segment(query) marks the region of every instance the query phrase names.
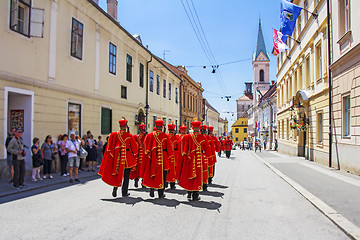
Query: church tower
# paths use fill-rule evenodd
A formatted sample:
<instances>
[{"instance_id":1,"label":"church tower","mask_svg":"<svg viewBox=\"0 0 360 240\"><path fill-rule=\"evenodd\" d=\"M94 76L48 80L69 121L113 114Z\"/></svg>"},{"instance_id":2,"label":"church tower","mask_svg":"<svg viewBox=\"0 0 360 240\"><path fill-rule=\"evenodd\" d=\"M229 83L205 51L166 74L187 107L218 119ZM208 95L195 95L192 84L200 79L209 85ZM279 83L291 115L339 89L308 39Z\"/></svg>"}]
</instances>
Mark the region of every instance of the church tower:
<instances>
[{"instance_id":1,"label":"church tower","mask_svg":"<svg viewBox=\"0 0 360 240\"><path fill-rule=\"evenodd\" d=\"M264 39L261 24L261 19L259 19L259 25L257 41L256 50L253 56L252 65L253 63L253 90L254 98L253 96L254 106L258 103L260 96L265 93L270 87L269 76L269 67L270 59L268 53L267 53Z\"/></svg>"}]
</instances>

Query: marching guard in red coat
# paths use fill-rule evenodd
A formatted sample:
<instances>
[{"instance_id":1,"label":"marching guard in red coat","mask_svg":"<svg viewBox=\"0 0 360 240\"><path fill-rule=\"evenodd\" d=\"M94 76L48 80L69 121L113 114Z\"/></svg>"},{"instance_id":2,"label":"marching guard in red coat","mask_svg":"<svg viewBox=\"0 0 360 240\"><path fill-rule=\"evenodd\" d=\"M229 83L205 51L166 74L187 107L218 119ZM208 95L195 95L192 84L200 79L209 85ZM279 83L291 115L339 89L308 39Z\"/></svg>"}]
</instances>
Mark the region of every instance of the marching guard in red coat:
<instances>
[{"instance_id":1,"label":"marching guard in red coat","mask_svg":"<svg viewBox=\"0 0 360 240\"><path fill-rule=\"evenodd\" d=\"M213 135L213 131L214 127L213 126L209 126L208 129L208 137L212 142L212 146L214 147L212 150L212 157L210 158L209 165L209 178L208 183L211 184L215 173L215 165L217 161L216 158L216 152L220 152L220 143L217 138Z\"/></svg>"},{"instance_id":2,"label":"marching guard in red coat","mask_svg":"<svg viewBox=\"0 0 360 240\"><path fill-rule=\"evenodd\" d=\"M179 185L188 191L188 197L192 195L193 200L200 200L199 193L203 186L204 180L204 172L208 172L206 160L208 160L203 156L209 157L211 153L211 149L205 136L200 134L200 128L201 122L196 120L192 122L193 132L185 136L183 140L185 145L182 151L182 155L189 155L183 159L183 160L179 175Z\"/></svg>"},{"instance_id":3,"label":"marching guard in red coat","mask_svg":"<svg viewBox=\"0 0 360 240\"><path fill-rule=\"evenodd\" d=\"M176 175L177 157L178 159L177 153L178 155L178 136L176 136L175 131L176 126L172 121L169 125L168 123L168 129L169 133L168 136L170 140L172 146L174 150L174 158L170 160L170 169L168 173L167 174L167 183L169 182L170 184L171 189L175 189ZM167 188L167 184L166 183L166 186Z\"/></svg>"},{"instance_id":4,"label":"marching guard in red coat","mask_svg":"<svg viewBox=\"0 0 360 240\"><path fill-rule=\"evenodd\" d=\"M141 178L140 173L141 166L144 153L144 142L146 134L146 125L143 123L141 123L138 128L139 128L139 134L137 135L133 135L135 140L138 145L138 154L136 155L135 156L137 163L137 165L131 169L130 178L132 180L134 180L134 185L137 189L138 187L139 178Z\"/></svg>"},{"instance_id":5,"label":"marching guard in red coat","mask_svg":"<svg viewBox=\"0 0 360 240\"><path fill-rule=\"evenodd\" d=\"M214 151L214 147L211 139L207 134L207 126L204 124L203 123L200 127L200 131L203 136L204 136L210 147L210 153L207 157L207 155L204 155L205 163L204 167L207 166L207 169L208 170L204 171L203 182L204 180L203 187L203 191L207 191L209 176L210 165L212 162L212 152Z\"/></svg>"},{"instance_id":6,"label":"marching guard in red coat","mask_svg":"<svg viewBox=\"0 0 360 240\"><path fill-rule=\"evenodd\" d=\"M169 137L162 131L163 127L163 120L159 119L155 121L156 131L148 134L145 138L145 153L142 164L140 173L143 178L143 185L150 188L150 196L154 198L154 189L158 189L159 198L165 197L164 193L164 189L166 180L166 176L168 172L175 171L174 169L170 169L175 167L174 160L174 153Z\"/></svg>"},{"instance_id":7,"label":"marching guard in red coat","mask_svg":"<svg viewBox=\"0 0 360 240\"><path fill-rule=\"evenodd\" d=\"M175 154L177 154L176 159L176 164L177 168L176 173L176 180L179 180L180 176L180 174L183 164L185 157L189 156L184 154L182 154L184 149L185 143L185 139L187 128L185 125L181 125L183 126L180 126L180 134L176 135L178 139L177 148L177 152L175 149Z\"/></svg>"},{"instance_id":8,"label":"marching guard in red coat","mask_svg":"<svg viewBox=\"0 0 360 240\"><path fill-rule=\"evenodd\" d=\"M222 150L223 152L224 150L223 141L221 136L219 136L218 139L220 146L220 151L218 152L218 156L221 157Z\"/></svg>"},{"instance_id":9,"label":"marching guard in red coat","mask_svg":"<svg viewBox=\"0 0 360 240\"><path fill-rule=\"evenodd\" d=\"M98 174L101 175L101 179L106 183L113 186L113 197L117 197L117 191L118 187L122 186L122 196L125 197L129 195L128 190L129 181L130 173L132 167L136 166L136 161L135 157L138 153L138 146L133 137L130 133L126 131L127 127L127 121L124 117L123 119L119 121L120 127L120 131L111 133L104 154L101 166Z\"/></svg>"},{"instance_id":10,"label":"marching guard in red coat","mask_svg":"<svg viewBox=\"0 0 360 240\"><path fill-rule=\"evenodd\" d=\"M231 136L227 136L227 138L224 142L226 155L227 158L230 158L232 148L233 142L230 137Z\"/></svg>"}]
</instances>

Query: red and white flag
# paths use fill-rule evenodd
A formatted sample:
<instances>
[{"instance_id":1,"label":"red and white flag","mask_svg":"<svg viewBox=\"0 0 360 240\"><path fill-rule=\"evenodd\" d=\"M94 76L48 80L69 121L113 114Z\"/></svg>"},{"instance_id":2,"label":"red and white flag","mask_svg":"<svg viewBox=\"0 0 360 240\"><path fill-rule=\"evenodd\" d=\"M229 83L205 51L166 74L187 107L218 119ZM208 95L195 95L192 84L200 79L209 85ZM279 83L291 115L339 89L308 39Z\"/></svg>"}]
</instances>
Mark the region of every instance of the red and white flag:
<instances>
[{"instance_id":1,"label":"red and white flag","mask_svg":"<svg viewBox=\"0 0 360 240\"><path fill-rule=\"evenodd\" d=\"M280 52L284 52L285 50L289 50L289 47L281 40L283 35L281 32L276 30L277 29L273 29L273 40L274 46L273 53L274 55L278 55Z\"/></svg>"}]
</instances>

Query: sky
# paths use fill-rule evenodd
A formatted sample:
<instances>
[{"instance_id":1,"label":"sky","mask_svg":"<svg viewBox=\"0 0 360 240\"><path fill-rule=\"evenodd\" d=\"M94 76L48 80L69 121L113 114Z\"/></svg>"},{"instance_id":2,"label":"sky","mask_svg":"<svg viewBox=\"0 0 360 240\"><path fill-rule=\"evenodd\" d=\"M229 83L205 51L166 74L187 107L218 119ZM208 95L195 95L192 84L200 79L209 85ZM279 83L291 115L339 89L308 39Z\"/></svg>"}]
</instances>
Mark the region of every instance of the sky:
<instances>
[{"instance_id":1,"label":"sky","mask_svg":"<svg viewBox=\"0 0 360 240\"><path fill-rule=\"evenodd\" d=\"M270 80L276 80L276 57L271 54L273 45L272 40L272 28L279 29L280 0L274 0L162 0L118 0L118 20L125 29L132 34L139 34L144 45L148 45L151 52L159 57L164 58L164 50L168 50L164 59L173 65L185 65L189 75L196 81L201 83L204 89L203 95L209 102L220 113L220 117L229 119L229 127L236 121L236 100L243 95L246 81L253 81L253 74L251 58L256 48L257 36L260 16L267 50L270 55ZM216 62L220 65L215 74L211 73L213 68L191 67L196 66L211 65L202 48L193 30L183 6L187 4L194 5L207 40ZM106 0L100 0L99 5L106 10ZM221 64L241 60L245 60L234 64L221 65ZM228 102L224 96L232 96Z\"/></svg>"}]
</instances>

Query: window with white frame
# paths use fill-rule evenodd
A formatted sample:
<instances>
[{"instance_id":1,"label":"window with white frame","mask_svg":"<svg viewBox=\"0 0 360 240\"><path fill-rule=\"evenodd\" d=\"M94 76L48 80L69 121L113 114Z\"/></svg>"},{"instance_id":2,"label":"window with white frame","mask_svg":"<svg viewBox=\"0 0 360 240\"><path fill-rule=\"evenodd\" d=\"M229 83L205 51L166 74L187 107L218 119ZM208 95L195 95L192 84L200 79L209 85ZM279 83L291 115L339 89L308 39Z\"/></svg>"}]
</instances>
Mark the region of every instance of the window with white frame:
<instances>
[{"instance_id":1,"label":"window with white frame","mask_svg":"<svg viewBox=\"0 0 360 240\"><path fill-rule=\"evenodd\" d=\"M157 95L160 95L160 77L161 76L157 75L157 86L156 84L157 91L156 89Z\"/></svg>"},{"instance_id":2,"label":"window with white frame","mask_svg":"<svg viewBox=\"0 0 360 240\"><path fill-rule=\"evenodd\" d=\"M318 112L317 115L317 139L319 144L322 144L323 142L323 114L322 112Z\"/></svg>"},{"instance_id":3,"label":"window with white frame","mask_svg":"<svg viewBox=\"0 0 360 240\"><path fill-rule=\"evenodd\" d=\"M150 80L149 86L150 84L149 88L149 91L153 92L153 87L154 83L153 80L154 76L153 71L150 70L150 75L149 73L150 77L149 76Z\"/></svg>"},{"instance_id":4,"label":"window with white frame","mask_svg":"<svg viewBox=\"0 0 360 240\"><path fill-rule=\"evenodd\" d=\"M169 100L171 100L171 83L168 83L169 89Z\"/></svg>"},{"instance_id":5,"label":"window with white frame","mask_svg":"<svg viewBox=\"0 0 360 240\"><path fill-rule=\"evenodd\" d=\"M178 88L175 88L175 103L178 103Z\"/></svg>"},{"instance_id":6,"label":"window with white frame","mask_svg":"<svg viewBox=\"0 0 360 240\"><path fill-rule=\"evenodd\" d=\"M31 6L31 0L11 0L10 3L10 29L24 35L28 37L30 37L30 28Z\"/></svg>"},{"instance_id":7,"label":"window with white frame","mask_svg":"<svg viewBox=\"0 0 360 240\"><path fill-rule=\"evenodd\" d=\"M310 86L311 82L311 69L310 58L310 54L307 58L306 56L305 64L306 70L306 86L305 86L306 88Z\"/></svg>"},{"instance_id":8,"label":"window with white frame","mask_svg":"<svg viewBox=\"0 0 360 240\"><path fill-rule=\"evenodd\" d=\"M343 97L343 125L343 136L347 136L346 137L351 135L350 131L351 127L351 110L350 99L350 95L348 95Z\"/></svg>"},{"instance_id":9,"label":"window with white frame","mask_svg":"<svg viewBox=\"0 0 360 240\"><path fill-rule=\"evenodd\" d=\"M315 52L316 56L316 80L320 80L322 77L322 50L321 43L319 43L316 47L316 54Z\"/></svg>"},{"instance_id":10,"label":"window with white frame","mask_svg":"<svg viewBox=\"0 0 360 240\"><path fill-rule=\"evenodd\" d=\"M117 48L114 44L110 43L109 44L109 72L115 75L116 75L116 60Z\"/></svg>"},{"instance_id":11,"label":"window with white frame","mask_svg":"<svg viewBox=\"0 0 360 240\"><path fill-rule=\"evenodd\" d=\"M297 24L298 36L299 37L301 33L302 29L302 14L300 13L297 20Z\"/></svg>"},{"instance_id":12,"label":"window with white frame","mask_svg":"<svg viewBox=\"0 0 360 240\"><path fill-rule=\"evenodd\" d=\"M71 56L72 56L81 60L82 60L83 46L83 24L78 21L74 18L72 18L72 24L71 43Z\"/></svg>"},{"instance_id":13,"label":"window with white frame","mask_svg":"<svg viewBox=\"0 0 360 240\"><path fill-rule=\"evenodd\" d=\"M126 99L127 99L127 87L125 86L121 86L121 98Z\"/></svg>"},{"instance_id":14,"label":"window with white frame","mask_svg":"<svg viewBox=\"0 0 360 240\"><path fill-rule=\"evenodd\" d=\"M304 9L305 19L305 23L308 21L309 15L308 16L309 8L309 4L308 0L306 0L304 3Z\"/></svg>"},{"instance_id":15,"label":"window with white frame","mask_svg":"<svg viewBox=\"0 0 360 240\"><path fill-rule=\"evenodd\" d=\"M130 82L132 82L132 56L128 54L127 53L126 64L126 80Z\"/></svg>"},{"instance_id":16,"label":"window with white frame","mask_svg":"<svg viewBox=\"0 0 360 240\"><path fill-rule=\"evenodd\" d=\"M340 38L350 30L350 5L350 0L338 0L339 4L339 10L338 8L339 14L339 19L338 17L339 27L339 38Z\"/></svg>"},{"instance_id":17,"label":"window with white frame","mask_svg":"<svg viewBox=\"0 0 360 240\"><path fill-rule=\"evenodd\" d=\"M344 23L345 31L346 32L350 30L350 24L349 3L350 0L344 0L344 16L345 14L344 19L345 17L344 21L345 19Z\"/></svg>"},{"instance_id":18,"label":"window with white frame","mask_svg":"<svg viewBox=\"0 0 360 240\"><path fill-rule=\"evenodd\" d=\"M144 65L141 63L140 62L139 69L139 86L143 88L144 86Z\"/></svg>"},{"instance_id":19,"label":"window with white frame","mask_svg":"<svg viewBox=\"0 0 360 240\"><path fill-rule=\"evenodd\" d=\"M166 98L166 81L167 80L163 79L163 97Z\"/></svg>"}]
</instances>

